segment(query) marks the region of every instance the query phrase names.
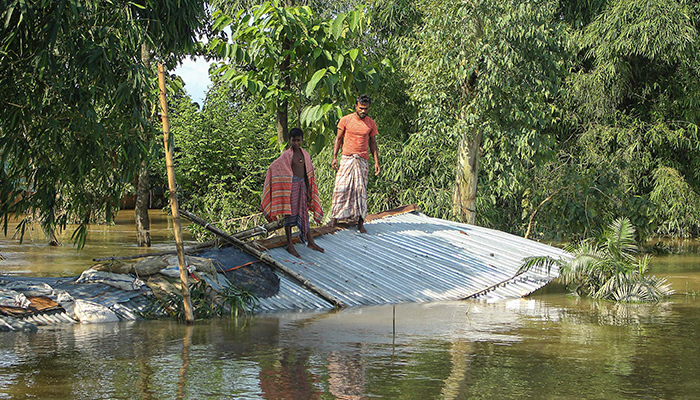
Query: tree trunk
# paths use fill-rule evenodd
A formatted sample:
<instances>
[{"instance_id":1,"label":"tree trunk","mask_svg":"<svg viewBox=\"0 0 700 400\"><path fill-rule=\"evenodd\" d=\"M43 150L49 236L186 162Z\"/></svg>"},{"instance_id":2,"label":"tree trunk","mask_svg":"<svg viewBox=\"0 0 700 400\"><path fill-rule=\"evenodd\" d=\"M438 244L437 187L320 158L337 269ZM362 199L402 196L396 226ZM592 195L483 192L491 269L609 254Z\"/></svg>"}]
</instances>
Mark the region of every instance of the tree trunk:
<instances>
[{"instance_id":1,"label":"tree trunk","mask_svg":"<svg viewBox=\"0 0 700 400\"><path fill-rule=\"evenodd\" d=\"M278 143L286 143L288 139L288 114L287 110L288 104L287 100L283 100L278 106L276 119L277 125L277 131Z\"/></svg>"},{"instance_id":2,"label":"tree trunk","mask_svg":"<svg viewBox=\"0 0 700 400\"><path fill-rule=\"evenodd\" d=\"M280 65L280 77L283 82L284 80L283 92L285 96L277 105L276 120L278 143L282 144L288 142L288 109L289 103L287 97L286 97L291 87L291 78L289 73L290 65L290 55L285 55ZM282 41L282 53L286 52L290 50L291 46L290 40L285 36ZM282 4L286 7L293 7L295 4L295 0L283 0Z\"/></svg>"},{"instance_id":3,"label":"tree trunk","mask_svg":"<svg viewBox=\"0 0 700 400\"><path fill-rule=\"evenodd\" d=\"M139 173L136 191L135 216L135 222L137 233L137 245L140 247L151 247L150 226L150 221L148 212L150 200L150 194L149 189L150 187L148 162L143 159Z\"/></svg>"},{"instance_id":4,"label":"tree trunk","mask_svg":"<svg viewBox=\"0 0 700 400\"><path fill-rule=\"evenodd\" d=\"M455 190L453 196L453 213L458 220L471 224L475 224L476 220L476 201L478 177L479 159L479 153L481 142L481 133L479 132L473 136L465 135L461 139L458 151L458 160L456 174Z\"/></svg>"},{"instance_id":5,"label":"tree trunk","mask_svg":"<svg viewBox=\"0 0 700 400\"><path fill-rule=\"evenodd\" d=\"M141 165L136 186L135 222L137 233L137 245L140 247L151 247L150 228L150 221L148 211L150 203L150 196L149 165L147 159L143 159ZM150 64L151 56L149 47L144 43L141 47L141 60L145 68L150 69ZM146 131L142 129L141 134L143 142L149 143L151 139ZM147 93L144 93L142 100L144 102L143 109L146 109L145 105Z\"/></svg>"},{"instance_id":6,"label":"tree trunk","mask_svg":"<svg viewBox=\"0 0 700 400\"><path fill-rule=\"evenodd\" d=\"M282 144L288 142L288 101L286 97L278 104L276 115L278 142ZM289 74L290 62L290 56L288 55L284 57L284 58L280 66L280 75L284 82L283 92L288 93L291 87L291 78ZM291 45L288 39L284 38L282 45L282 52L289 51Z\"/></svg>"}]
</instances>

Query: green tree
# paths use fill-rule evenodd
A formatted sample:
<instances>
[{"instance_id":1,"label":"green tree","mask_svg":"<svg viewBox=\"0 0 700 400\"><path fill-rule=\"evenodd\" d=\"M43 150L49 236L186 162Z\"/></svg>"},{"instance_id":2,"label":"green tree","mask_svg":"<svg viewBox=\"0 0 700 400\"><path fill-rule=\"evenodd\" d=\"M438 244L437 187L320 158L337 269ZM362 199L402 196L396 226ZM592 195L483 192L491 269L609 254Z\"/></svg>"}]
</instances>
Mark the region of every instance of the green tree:
<instances>
[{"instance_id":1,"label":"green tree","mask_svg":"<svg viewBox=\"0 0 700 400\"><path fill-rule=\"evenodd\" d=\"M9 0L0 4L0 91L0 158L2 165L0 184L0 211L6 232L8 218L36 215L49 235L73 219L80 224L73 236L81 246L87 234L87 224L101 213L108 222L112 217L125 184L132 181L146 150L139 132L151 129L145 117L150 113L142 97L147 92L154 78L138 61L142 43L147 43L162 61L171 63L180 56L183 49L192 46L204 12L201 0L171 1L142 0L129 2ZM23 234L24 222L19 228Z\"/></svg>"},{"instance_id":2,"label":"green tree","mask_svg":"<svg viewBox=\"0 0 700 400\"><path fill-rule=\"evenodd\" d=\"M336 14L335 18L323 19L308 6L283 6L276 0L256 5L249 9L240 9L232 15L217 10L213 29L220 30L231 28L231 38L215 38L210 42L212 50L223 62L217 72L222 74L223 79L233 81L240 87L246 88L255 97L261 99L276 116L278 139L279 144L286 142L290 111L295 124L309 127L305 139L311 150L320 151L335 133L335 124L344 112L343 104L355 104L352 100L359 92L364 92L369 84L378 82L378 73L375 67L367 63L362 50L348 46L349 40L355 35L362 34L364 23L363 15L359 10ZM324 127L329 128L326 135L323 131Z\"/></svg>"},{"instance_id":3,"label":"green tree","mask_svg":"<svg viewBox=\"0 0 700 400\"><path fill-rule=\"evenodd\" d=\"M421 21L409 35L402 39L402 67L407 71L411 98L420 111L415 127L419 132L440 137L447 148L457 145L456 173L452 203L454 218L471 223L477 220L477 185L481 168L486 174L482 182L489 187L487 198L519 196L527 179L524 173L531 166L539 163L553 143L551 138L542 133L556 114L553 105L566 67L563 28L558 22L556 3L551 1L520 3L505 1L480 2L476 1L435 3L419 2ZM424 136L418 136L415 145L421 147Z\"/></svg>"},{"instance_id":4,"label":"green tree","mask_svg":"<svg viewBox=\"0 0 700 400\"><path fill-rule=\"evenodd\" d=\"M700 64L697 55L699 8L698 3L672 0L598 1L593 14L565 14L573 31L572 40L576 51L571 74L566 81L560 105L563 117L557 129L559 137L559 156L534 175L530 207L534 207L551 194L557 193L548 205L548 212L538 214L541 230L584 233L609 223L618 215L625 215L636 225L642 238L654 233L677 236L687 236L700 234L700 210L696 203L700 194L698 116Z\"/></svg>"},{"instance_id":5,"label":"green tree","mask_svg":"<svg viewBox=\"0 0 700 400\"><path fill-rule=\"evenodd\" d=\"M199 47L195 39L196 34L204 32L204 0L190 0L173 3L147 0L138 9L133 21L144 31L141 35L140 58L143 68L155 78L157 66L151 64L154 57L158 57L159 62L180 60L184 55L193 54ZM141 138L150 150L149 155L143 158L134 185L136 195L135 214L135 221L137 232L137 246L150 246L150 221L148 213L150 202L150 156L156 143L161 143L155 137L152 131L144 127L141 131ZM158 109L157 105L158 92L154 83L149 93L144 91L142 100L146 106L141 109L145 111ZM149 121L150 126L155 117L154 112L141 116Z\"/></svg>"},{"instance_id":6,"label":"green tree","mask_svg":"<svg viewBox=\"0 0 700 400\"><path fill-rule=\"evenodd\" d=\"M259 101L255 101L242 89L236 89L231 83L225 82L214 76L201 112L188 96L175 96L171 108L171 129L177 140L177 151L175 163L177 180L179 186L178 199L183 207L217 224L220 228L232 232L261 223L260 198L267 167L279 154L279 148L269 141L275 138L274 118Z\"/></svg>"}]
</instances>

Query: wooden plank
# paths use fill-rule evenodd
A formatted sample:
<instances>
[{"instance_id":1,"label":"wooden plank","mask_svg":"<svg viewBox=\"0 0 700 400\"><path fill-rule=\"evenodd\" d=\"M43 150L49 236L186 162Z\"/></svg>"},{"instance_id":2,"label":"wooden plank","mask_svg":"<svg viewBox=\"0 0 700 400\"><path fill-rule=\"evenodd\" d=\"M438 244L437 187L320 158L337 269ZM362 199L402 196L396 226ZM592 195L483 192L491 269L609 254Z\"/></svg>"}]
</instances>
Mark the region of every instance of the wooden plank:
<instances>
[{"instance_id":1,"label":"wooden plank","mask_svg":"<svg viewBox=\"0 0 700 400\"><path fill-rule=\"evenodd\" d=\"M63 310L61 306L48 297L40 296L26 296L30 303L29 307L26 309L19 307L0 306L0 314L8 315L17 318L21 318L30 315L34 315L56 310Z\"/></svg>"},{"instance_id":2,"label":"wooden plank","mask_svg":"<svg viewBox=\"0 0 700 400\"><path fill-rule=\"evenodd\" d=\"M419 211L419 208L414 204L406 205L390 210L379 213L367 215L365 221L368 222L390 216ZM267 239L257 240L251 243L252 246L261 250L268 250L286 245L286 236L282 235L278 235ZM336 227L325 226L312 228L310 232L313 237L329 234L333 234L338 231L346 229L353 225L341 222L339 222ZM293 243L296 244L300 242L299 237L293 237Z\"/></svg>"},{"instance_id":3,"label":"wooden plank","mask_svg":"<svg viewBox=\"0 0 700 400\"><path fill-rule=\"evenodd\" d=\"M256 249L236 238L222 231L218 228L210 224L193 214L184 210L180 210L180 214L211 232L227 241L238 248L255 257L286 274L317 295L324 299L338 308L343 308L347 306L338 299L328 293L324 290L318 287L309 280L275 260L271 256Z\"/></svg>"},{"instance_id":4,"label":"wooden plank","mask_svg":"<svg viewBox=\"0 0 700 400\"><path fill-rule=\"evenodd\" d=\"M403 214L411 212L416 212L420 209L414 204L410 204L394 208L394 209L378 213L372 214L366 216L365 222L369 222L373 220L384 218L388 216L391 216Z\"/></svg>"}]
</instances>

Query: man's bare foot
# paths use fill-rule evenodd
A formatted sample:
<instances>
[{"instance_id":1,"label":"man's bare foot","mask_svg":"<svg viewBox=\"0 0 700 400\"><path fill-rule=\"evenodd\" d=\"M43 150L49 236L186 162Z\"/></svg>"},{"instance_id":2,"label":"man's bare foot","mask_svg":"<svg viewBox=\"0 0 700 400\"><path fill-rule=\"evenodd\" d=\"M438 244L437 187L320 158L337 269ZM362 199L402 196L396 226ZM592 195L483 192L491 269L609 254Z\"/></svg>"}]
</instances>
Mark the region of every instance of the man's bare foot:
<instances>
[{"instance_id":1,"label":"man's bare foot","mask_svg":"<svg viewBox=\"0 0 700 400\"><path fill-rule=\"evenodd\" d=\"M361 221L359 224L358 222L358 231L361 233L367 233L367 231L364 227L364 225Z\"/></svg>"},{"instance_id":2,"label":"man's bare foot","mask_svg":"<svg viewBox=\"0 0 700 400\"><path fill-rule=\"evenodd\" d=\"M286 249L289 253L298 258L302 258L301 257L295 249L293 245L291 246L287 246Z\"/></svg>"},{"instance_id":3,"label":"man's bare foot","mask_svg":"<svg viewBox=\"0 0 700 400\"><path fill-rule=\"evenodd\" d=\"M322 253L326 252L325 251L324 249L314 243L313 244L309 243L307 247L313 250L318 251Z\"/></svg>"}]
</instances>

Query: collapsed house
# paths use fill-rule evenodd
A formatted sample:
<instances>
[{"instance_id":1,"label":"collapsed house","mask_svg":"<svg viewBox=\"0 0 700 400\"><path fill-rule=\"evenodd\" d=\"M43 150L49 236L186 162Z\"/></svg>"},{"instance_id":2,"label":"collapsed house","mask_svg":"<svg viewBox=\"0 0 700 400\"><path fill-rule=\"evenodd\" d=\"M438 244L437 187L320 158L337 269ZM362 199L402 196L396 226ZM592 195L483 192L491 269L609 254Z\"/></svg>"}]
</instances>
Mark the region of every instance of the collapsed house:
<instances>
[{"instance_id":1,"label":"collapsed house","mask_svg":"<svg viewBox=\"0 0 700 400\"><path fill-rule=\"evenodd\" d=\"M233 285L245 288L258 297L255 313L298 310L318 310L369 305L473 299L493 300L526 296L553 280L558 275L558 270L518 273L524 259L531 256L570 257L564 250L496 230L428 217L411 205L394 210L366 217L368 234L361 234L353 227L317 228L313 230L318 242L327 251L320 253L297 245L301 259L292 256L281 246L286 243L283 235L245 243L235 236L230 236L189 214L190 219L211 231L231 245L199 249L196 255L185 256L190 279L207 287L215 303L218 294ZM112 259L96 264L77 277L67 278L0 277L0 330L35 330L38 326L65 323L91 323L141 319L157 300L181 293L177 256L160 254L137 261Z\"/></svg>"}]
</instances>

